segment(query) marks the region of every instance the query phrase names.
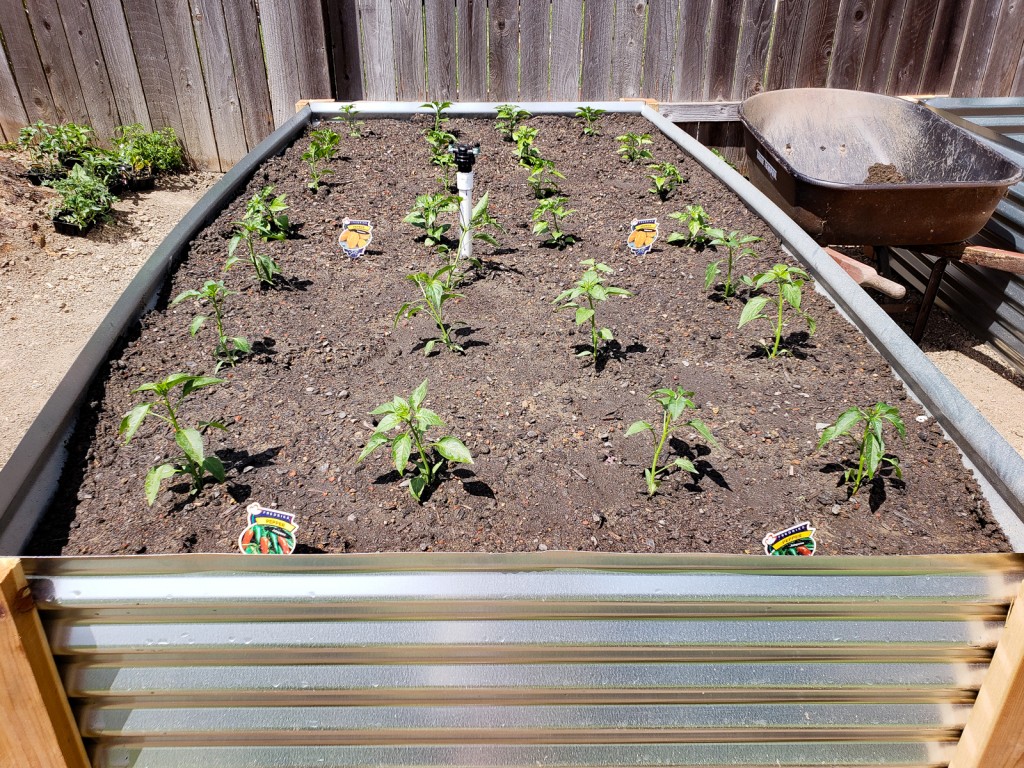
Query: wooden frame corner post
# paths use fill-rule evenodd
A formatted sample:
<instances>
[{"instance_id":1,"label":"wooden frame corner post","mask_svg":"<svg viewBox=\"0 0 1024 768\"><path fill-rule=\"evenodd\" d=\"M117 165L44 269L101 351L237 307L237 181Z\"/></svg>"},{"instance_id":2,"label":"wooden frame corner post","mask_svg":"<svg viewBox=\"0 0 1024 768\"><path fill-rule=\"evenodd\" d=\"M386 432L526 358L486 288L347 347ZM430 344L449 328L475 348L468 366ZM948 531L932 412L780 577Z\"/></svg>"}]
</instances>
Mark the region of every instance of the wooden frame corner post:
<instances>
[{"instance_id":1,"label":"wooden frame corner post","mask_svg":"<svg viewBox=\"0 0 1024 768\"><path fill-rule=\"evenodd\" d=\"M89 762L46 639L41 622L33 604L24 573L17 558L0 558L0 716L4 725L0 730L0 756L13 757L18 768L89 768Z\"/></svg>"},{"instance_id":2,"label":"wooden frame corner post","mask_svg":"<svg viewBox=\"0 0 1024 768\"><path fill-rule=\"evenodd\" d=\"M1020 768L1024 763L1024 738L1020 737L1024 721L1024 584L1022 584L1010 610L996 650L948 768Z\"/></svg>"}]
</instances>

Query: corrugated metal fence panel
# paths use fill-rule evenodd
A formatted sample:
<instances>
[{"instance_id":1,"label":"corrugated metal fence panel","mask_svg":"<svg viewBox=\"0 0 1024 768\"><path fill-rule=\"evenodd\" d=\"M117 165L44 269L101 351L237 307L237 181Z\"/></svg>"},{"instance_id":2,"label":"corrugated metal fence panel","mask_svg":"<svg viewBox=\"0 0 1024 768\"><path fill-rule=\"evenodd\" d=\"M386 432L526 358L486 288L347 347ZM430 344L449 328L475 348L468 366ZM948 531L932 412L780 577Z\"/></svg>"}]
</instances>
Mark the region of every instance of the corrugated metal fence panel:
<instances>
[{"instance_id":1,"label":"corrugated metal fence panel","mask_svg":"<svg viewBox=\"0 0 1024 768\"><path fill-rule=\"evenodd\" d=\"M677 766L945 765L974 699L1024 568L1019 555L880 558L782 558L719 556L602 556L579 553L535 555L361 555L266 559L211 555L161 557L26 559L24 564L67 688L99 768L374 766Z\"/></svg>"}]
</instances>

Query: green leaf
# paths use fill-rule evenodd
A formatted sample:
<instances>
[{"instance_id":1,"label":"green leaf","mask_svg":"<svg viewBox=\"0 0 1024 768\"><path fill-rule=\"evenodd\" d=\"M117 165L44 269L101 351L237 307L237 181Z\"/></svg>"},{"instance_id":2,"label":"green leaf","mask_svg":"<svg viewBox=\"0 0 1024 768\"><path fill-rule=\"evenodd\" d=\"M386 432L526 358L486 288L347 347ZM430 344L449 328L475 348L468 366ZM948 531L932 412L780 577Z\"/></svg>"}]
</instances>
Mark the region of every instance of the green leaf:
<instances>
[{"instance_id":1,"label":"green leaf","mask_svg":"<svg viewBox=\"0 0 1024 768\"><path fill-rule=\"evenodd\" d=\"M693 474L698 474L698 472L691 460L681 457L674 460L673 464L684 471Z\"/></svg>"},{"instance_id":2,"label":"green leaf","mask_svg":"<svg viewBox=\"0 0 1024 768\"><path fill-rule=\"evenodd\" d=\"M704 283L705 290L709 290L712 286L720 273L720 261L716 261L710 263L706 269L705 276L705 285Z\"/></svg>"},{"instance_id":3,"label":"green leaf","mask_svg":"<svg viewBox=\"0 0 1024 768\"><path fill-rule=\"evenodd\" d=\"M425 344L424 351L425 356L429 356L433 350L436 343L439 339L431 339Z\"/></svg>"},{"instance_id":4,"label":"green leaf","mask_svg":"<svg viewBox=\"0 0 1024 768\"><path fill-rule=\"evenodd\" d=\"M248 341L245 337L233 337L231 340L236 350L245 354L249 354L251 351L251 347Z\"/></svg>"},{"instance_id":5,"label":"green leaf","mask_svg":"<svg viewBox=\"0 0 1024 768\"><path fill-rule=\"evenodd\" d=\"M202 466L204 470L210 474L219 482L223 483L226 479L226 474L224 466L220 459L215 456L209 456L203 461Z\"/></svg>"},{"instance_id":6,"label":"green leaf","mask_svg":"<svg viewBox=\"0 0 1024 768\"><path fill-rule=\"evenodd\" d=\"M595 315L595 311L591 309L583 307L577 307L575 314L575 324L580 325L586 323Z\"/></svg>"},{"instance_id":7,"label":"green leaf","mask_svg":"<svg viewBox=\"0 0 1024 768\"><path fill-rule=\"evenodd\" d=\"M700 419L692 419L686 423L700 434L712 446L717 447L718 443L708 427Z\"/></svg>"},{"instance_id":8,"label":"green leaf","mask_svg":"<svg viewBox=\"0 0 1024 768\"><path fill-rule=\"evenodd\" d=\"M427 480L422 476L418 475L410 479L409 489L410 493L416 501L421 501L423 494L427 488Z\"/></svg>"},{"instance_id":9,"label":"green leaf","mask_svg":"<svg viewBox=\"0 0 1024 768\"><path fill-rule=\"evenodd\" d=\"M203 441L201 433L197 430L189 428L175 432L175 441L189 459L197 464L202 465L205 458Z\"/></svg>"},{"instance_id":10,"label":"green leaf","mask_svg":"<svg viewBox=\"0 0 1024 768\"><path fill-rule=\"evenodd\" d=\"M648 492L650 496L653 496L656 492L661 482L657 478L656 474L652 472L650 468L646 468L644 473Z\"/></svg>"},{"instance_id":11,"label":"green leaf","mask_svg":"<svg viewBox=\"0 0 1024 768\"><path fill-rule=\"evenodd\" d=\"M167 463L151 468L147 474L144 485L146 499L149 506L153 505L159 492L161 482L177 474L181 471L175 464Z\"/></svg>"},{"instance_id":12,"label":"green leaf","mask_svg":"<svg viewBox=\"0 0 1024 768\"><path fill-rule=\"evenodd\" d=\"M785 301L799 311L801 302L801 289L794 284L784 282L780 284L780 291Z\"/></svg>"},{"instance_id":13,"label":"green leaf","mask_svg":"<svg viewBox=\"0 0 1024 768\"><path fill-rule=\"evenodd\" d=\"M371 454L379 447L389 442L389 438L384 434L380 432L375 432L370 438L358 458L357 463L362 461Z\"/></svg>"},{"instance_id":14,"label":"green leaf","mask_svg":"<svg viewBox=\"0 0 1024 768\"><path fill-rule=\"evenodd\" d=\"M369 413L372 415L378 415L388 413L395 413L395 405L392 401L381 405L376 408Z\"/></svg>"},{"instance_id":15,"label":"green leaf","mask_svg":"<svg viewBox=\"0 0 1024 768\"><path fill-rule=\"evenodd\" d=\"M392 456L395 467L399 474L403 474L408 462L412 448L412 441L409 433L403 433L392 443Z\"/></svg>"},{"instance_id":16,"label":"green leaf","mask_svg":"<svg viewBox=\"0 0 1024 768\"><path fill-rule=\"evenodd\" d=\"M467 447L458 438L451 436L446 436L434 443L434 447L440 455L452 462L473 464L474 463L471 455Z\"/></svg>"},{"instance_id":17,"label":"green leaf","mask_svg":"<svg viewBox=\"0 0 1024 768\"><path fill-rule=\"evenodd\" d=\"M472 209L471 220L478 217L487 210L489 199L489 192L486 192L480 199Z\"/></svg>"},{"instance_id":18,"label":"green leaf","mask_svg":"<svg viewBox=\"0 0 1024 768\"><path fill-rule=\"evenodd\" d=\"M428 380L425 379L411 394L409 399L410 405L413 410L418 409L426 397L428 390Z\"/></svg>"},{"instance_id":19,"label":"green leaf","mask_svg":"<svg viewBox=\"0 0 1024 768\"><path fill-rule=\"evenodd\" d=\"M153 405L146 403L137 406L127 413L122 420L118 430L119 434L124 435L126 444L130 441L147 416L151 411Z\"/></svg>"},{"instance_id":20,"label":"green leaf","mask_svg":"<svg viewBox=\"0 0 1024 768\"><path fill-rule=\"evenodd\" d=\"M865 470L868 477L873 478L881 461L884 451L884 447L878 439L871 431L866 436L863 448L863 454L865 458Z\"/></svg>"},{"instance_id":21,"label":"green leaf","mask_svg":"<svg viewBox=\"0 0 1024 768\"><path fill-rule=\"evenodd\" d=\"M195 336L208 318L208 316L196 315L189 327L189 332L191 336Z\"/></svg>"},{"instance_id":22,"label":"green leaf","mask_svg":"<svg viewBox=\"0 0 1024 768\"><path fill-rule=\"evenodd\" d=\"M181 293L170 302L169 306L175 306L183 301L191 299L197 299L202 297L202 294L196 290L188 290Z\"/></svg>"},{"instance_id":23,"label":"green leaf","mask_svg":"<svg viewBox=\"0 0 1024 768\"><path fill-rule=\"evenodd\" d=\"M633 422L626 431L625 436L628 437L646 430L650 430L653 434L654 430L652 425L646 421L640 420L639 421Z\"/></svg>"},{"instance_id":24,"label":"green leaf","mask_svg":"<svg viewBox=\"0 0 1024 768\"><path fill-rule=\"evenodd\" d=\"M614 337L610 329L606 328L602 328L598 331L598 335L602 340L609 341L614 340Z\"/></svg>"},{"instance_id":25,"label":"green leaf","mask_svg":"<svg viewBox=\"0 0 1024 768\"><path fill-rule=\"evenodd\" d=\"M425 408L421 408L417 411L418 423L418 427L425 432L427 428L434 426L443 427L444 423L440 417L432 410Z\"/></svg>"},{"instance_id":26,"label":"green leaf","mask_svg":"<svg viewBox=\"0 0 1024 768\"><path fill-rule=\"evenodd\" d=\"M819 449L824 445L832 440L849 432L865 416L859 408L851 408L841 414L833 425L824 430L818 444L817 448Z\"/></svg>"},{"instance_id":27,"label":"green leaf","mask_svg":"<svg viewBox=\"0 0 1024 768\"><path fill-rule=\"evenodd\" d=\"M740 317L738 328L742 328L746 324L757 319L765 318L761 311L769 301L769 297L765 296L755 296L746 303Z\"/></svg>"},{"instance_id":28,"label":"green leaf","mask_svg":"<svg viewBox=\"0 0 1024 768\"><path fill-rule=\"evenodd\" d=\"M224 382L224 379L213 377L190 377L190 380L186 382L183 388L183 397L196 390Z\"/></svg>"},{"instance_id":29,"label":"green leaf","mask_svg":"<svg viewBox=\"0 0 1024 768\"><path fill-rule=\"evenodd\" d=\"M376 426L376 431L382 433L386 433L403 421L397 413L392 412L385 415Z\"/></svg>"}]
</instances>

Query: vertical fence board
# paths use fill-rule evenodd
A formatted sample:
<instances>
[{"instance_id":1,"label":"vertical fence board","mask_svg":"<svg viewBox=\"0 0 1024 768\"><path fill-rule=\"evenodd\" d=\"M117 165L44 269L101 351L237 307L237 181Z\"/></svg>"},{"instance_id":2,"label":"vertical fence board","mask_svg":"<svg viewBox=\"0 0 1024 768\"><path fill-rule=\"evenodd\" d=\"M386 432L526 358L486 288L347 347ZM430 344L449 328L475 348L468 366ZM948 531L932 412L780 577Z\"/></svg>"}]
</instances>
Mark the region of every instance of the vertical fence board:
<instances>
[{"instance_id":1,"label":"vertical fence board","mask_svg":"<svg viewBox=\"0 0 1024 768\"><path fill-rule=\"evenodd\" d=\"M156 128L171 127L176 131L186 147L191 146L192 137L185 134L174 86L174 80L170 67L155 0L122 0L125 18L133 45L141 83L146 100L152 126Z\"/></svg>"},{"instance_id":2,"label":"vertical fence board","mask_svg":"<svg viewBox=\"0 0 1024 768\"><path fill-rule=\"evenodd\" d=\"M71 66L72 58L70 50L55 0L26 0L26 7L28 11L39 54L48 83L57 120L61 122L82 122L88 120L88 111L75 68Z\"/></svg>"},{"instance_id":3,"label":"vertical fence board","mask_svg":"<svg viewBox=\"0 0 1024 768\"><path fill-rule=\"evenodd\" d=\"M58 7L65 33L85 102L89 122L100 139L109 138L113 133L114 127L121 123L103 54L90 9L88 0L59 0Z\"/></svg>"},{"instance_id":4,"label":"vertical fence board","mask_svg":"<svg viewBox=\"0 0 1024 768\"><path fill-rule=\"evenodd\" d=\"M334 78L334 95L338 100L347 101L363 99L363 77L357 13L354 0L333 0L327 3L329 42L329 57Z\"/></svg>"},{"instance_id":5,"label":"vertical fence board","mask_svg":"<svg viewBox=\"0 0 1024 768\"><path fill-rule=\"evenodd\" d=\"M857 87L861 90L871 91L879 93L889 93L891 75L896 49L908 0L877 0L871 15L871 24L866 41L863 66Z\"/></svg>"},{"instance_id":6,"label":"vertical fence board","mask_svg":"<svg viewBox=\"0 0 1024 768\"><path fill-rule=\"evenodd\" d=\"M551 26L551 71L550 98L554 100L565 100L574 101L580 98L581 59L582 51L583 0L553 0Z\"/></svg>"},{"instance_id":7,"label":"vertical fence board","mask_svg":"<svg viewBox=\"0 0 1024 768\"><path fill-rule=\"evenodd\" d=\"M990 93L1001 96L1010 94L1015 75L1021 64L1021 50L1024 39L1024 15L1018 3L1005 2L998 20L991 55L981 87L981 92L986 94Z\"/></svg>"},{"instance_id":8,"label":"vertical fence board","mask_svg":"<svg viewBox=\"0 0 1024 768\"><path fill-rule=\"evenodd\" d=\"M934 23L929 34L928 47L921 63L920 81L916 90L920 93L947 94L951 92L953 81L961 52L973 2L969 0L938 0Z\"/></svg>"},{"instance_id":9,"label":"vertical fence board","mask_svg":"<svg viewBox=\"0 0 1024 768\"><path fill-rule=\"evenodd\" d=\"M589 2L584 5L581 96L585 100L603 100L616 97L611 90L611 61L613 38L613 4L609 2Z\"/></svg>"},{"instance_id":10,"label":"vertical fence board","mask_svg":"<svg viewBox=\"0 0 1024 768\"><path fill-rule=\"evenodd\" d=\"M488 12L488 98L497 101L510 101L518 98L519 21L519 13L518 0L490 0Z\"/></svg>"},{"instance_id":11,"label":"vertical fence board","mask_svg":"<svg viewBox=\"0 0 1024 768\"><path fill-rule=\"evenodd\" d=\"M357 4L363 47L363 58L365 74L365 98L373 100L395 100L397 91L395 72L395 56L391 3L380 3L375 0L359 0Z\"/></svg>"},{"instance_id":12,"label":"vertical fence board","mask_svg":"<svg viewBox=\"0 0 1024 768\"><path fill-rule=\"evenodd\" d=\"M677 52L673 74L672 101L700 101L706 97L705 85L708 75L709 36L711 23L715 10L716 0L681 0Z\"/></svg>"},{"instance_id":13,"label":"vertical fence board","mask_svg":"<svg viewBox=\"0 0 1024 768\"><path fill-rule=\"evenodd\" d=\"M672 85L673 65L676 55L676 36L679 12L679 0L651 0L648 4L648 14L646 40L644 52L641 92L644 97L662 101L670 101L672 97Z\"/></svg>"},{"instance_id":14,"label":"vertical fence board","mask_svg":"<svg viewBox=\"0 0 1024 768\"><path fill-rule=\"evenodd\" d=\"M290 7L287 0L258 0L258 7L260 16L269 86L271 105L275 128L286 121L295 113L295 102L302 98L294 50L291 41Z\"/></svg>"},{"instance_id":15,"label":"vertical fence board","mask_svg":"<svg viewBox=\"0 0 1024 768\"><path fill-rule=\"evenodd\" d=\"M995 35L1002 4L1012 0L983 0L974 3L967 23L962 52L952 87L952 95L956 97L969 97L983 95L981 88L995 41Z\"/></svg>"},{"instance_id":16,"label":"vertical fence board","mask_svg":"<svg viewBox=\"0 0 1024 768\"><path fill-rule=\"evenodd\" d=\"M766 70L768 63L774 20L774 0L747 0L744 6L741 33L732 90L733 98L743 99L766 89Z\"/></svg>"},{"instance_id":17,"label":"vertical fence board","mask_svg":"<svg viewBox=\"0 0 1024 768\"><path fill-rule=\"evenodd\" d=\"M835 88L856 88L860 79L860 73L863 66L867 38L870 31L874 0L844 0L837 23L833 54L833 64L829 71L828 86Z\"/></svg>"},{"instance_id":18,"label":"vertical fence board","mask_svg":"<svg viewBox=\"0 0 1024 768\"><path fill-rule=\"evenodd\" d=\"M549 66L550 40L549 42L551 0L520 0L519 16L520 28L520 61L519 92L521 100L547 100L549 96Z\"/></svg>"},{"instance_id":19,"label":"vertical fence board","mask_svg":"<svg viewBox=\"0 0 1024 768\"><path fill-rule=\"evenodd\" d=\"M426 100L426 73L424 63L423 0L394 0L392 12L395 60L397 99L405 101L415 101L422 102Z\"/></svg>"},{"instance_id":20,"label":"vertical fence board","mask_svg":"<svg viewBox=\"0 0 1024 768\"><path fill-rule=\"evenodd\" d=\"M904 18L893 59L889 84L890 93L901 95L921 93L920 87L922 71L922 63L927 56L930 31L934 28L935 16L938 6L933 0L908 0L904 13Z\"/></svg>"},{"instance_id":21,"label":"vertical fence board","mask_svg":"<svg viewBox=\"0 0 1024 768\"><path fill-rule=\"evenodd\" d=\"M710 36L712 43L709 56L707 76L705 82L705 99L712 101L731 100L734 96L733 87L744 11L746 6L759 0L747 0L743 2L721 2L717 4L712 21Z\"/></svg>"},{"instance_id":22,"label":"vertical fence board","mask_svg":"<svg viewBox=\"0 0 1024 768\"><path fill-rule=\"evenodd\" d=\"M267 76L254 0L223 0L224 17L231 59L233 63L235 87L241 114L246 143L250 150L273 130L273 122Z\"/></svg>"},{"instance_id":23,"label":"vertical fence board","mask_svg":"<svg viewBox=\"0 0 1024 768\"><path fill-rule=\"evenodd\" d=\"M646 0L617 0L615 7L611 71L611 96L615 98L640 96L647 6Z\"/></svg>"},{"instance_id":24,"label":"vertical fence board","mask_svg":"<svg viewBox=\"0 0 1024 768\"><path fill-rule=\"evenodd\" d=\"M795 87L798 75L800 60L799 55L804 34L805 21L812 16L812 9L808 6L817 4L806 0L780 0L774 25L774 37L767 66L765 89L770 90Z\"/></svg>"},{"instance_id":25,"label":"vertical fence board","mask_svg":"<svg viewBox=\"0 0 1024 768\"><path fill-rule=\"evenodd\" d=\"M458 98L463 101L482 100L486 98L487 88L487 74L486 70L487 56L487 37L486 0L460 0L456 7L457 17L457 52Z\"/></svg>"},{"instance_id":26,"label":"vertical fence board","mask_svg":"<svg viewBox=\"0 0 1024 768\"><path fill-rule=\"evenodd\" d=\"M458 96L457 90L456 53L456 24L454 11L449 0L426 0L425 7L426 15L427 81L427 99L437 101L456 100Z\"/></svg>"},{"instance_id":27,"label":"vertical fence board","mask_svg":"<svg viewBox=\"0 0 1024 768\"><path fill-rule=\"evenodd\" d=\"M205 86L219 158L225 167L236 164L247 152L247 144L236 87L231 55L221 0L189 0L189 7L193 20L194 33L205 79Z\"/></svg>"},{"instance_id":28,"label":"vertical fence board","mask_svg":"<svg viewBox=\"0 0 1024 768\"><path fill-rule=\"evenodd\" d=\"M55 122L57 118L54 101L33 36L26 11L20 0L0 0L0 24L11 65L11 70L29 121L34 122L40 120Z\"/></svg>"},{"instance_id":29,"label":"vertical fence board","mask_svg":"<svg viewBox=\"0 0 1024 768\"><path fill-rule=\"evenodd\" d=\"M830 66L835 58L835 39L841 0L809 0L797 60L793 85L797 87L823 87L827 85Z\"/></svg>"},{"instance_id":30,"label":"vertical fence board","mask_svg":"<svg viewBox=\"0 0 1024 768\"><path fill-rule=\"evenodd\" d=\"M202 167L217 170L227 168L220 165L218 149L200 64L190 12L186 4L157 2L157 6L164 35L165 44L179 106L184 136L188 138L187 146L194 161Z\"/></svg>"},{"instance_id":31,"label":"vertical fence board","mask_svg":"<svg viewBox=\"0 0 1024 768\"><path fill-rule=\"evenodd\" d=\"M148 129L152 129L148 107L133 49L133 43L128 30L123 9L120 3L93 2L91 10L113 96L120 119L123 124L139 123Z\"/></svg>"},{"instance_id":32,"label":"vertical fence board","mask_svg":"<svg viewBox=\"0 0 1024 768\"><path fill-rule=\"evenodd\" d=\"M19 132L29 121L16 83L7 58L0 47L0 131L7 142L15 141L18 137Z\"/></svg>"},{"instance_id":33,"label":"vertical fence board","mask_svg":"<svg viewBox=\"0 0 1024 768\"><path fill-rule=\"evenodd\" d=\"M331 88L324 22L321 0L292 0L290 7L300 98L331 98ZM422 52L422 41L419 50Z\"/></svg>"}]
</instances>

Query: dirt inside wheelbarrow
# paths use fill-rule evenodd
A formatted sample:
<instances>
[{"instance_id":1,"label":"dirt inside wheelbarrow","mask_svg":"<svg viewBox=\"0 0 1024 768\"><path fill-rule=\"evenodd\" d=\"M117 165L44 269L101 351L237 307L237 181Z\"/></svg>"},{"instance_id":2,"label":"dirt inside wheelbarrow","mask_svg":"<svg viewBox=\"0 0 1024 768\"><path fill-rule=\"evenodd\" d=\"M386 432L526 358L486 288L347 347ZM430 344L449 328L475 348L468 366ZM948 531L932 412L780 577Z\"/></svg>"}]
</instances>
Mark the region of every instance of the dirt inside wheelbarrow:
<instances>
[{"instance_id":1,"label":"dirt inside wheelbarrow","mask_svg":"<svg viewBox=\"0 0 1024 768\"><path fill-rule=\"evenodd\" d=\"M362 138L345 138L325 189L313 196L301 156L309 137L266 164L246 190L194 243L156 311L148 315L94 388L75 436L59 497L33 539L33 554L234 552L248 502L297 513L299 552L402 550L507 551L550 549L758 552L764 535L807 519L816 527L820 554L1004 551L1009 547L953 444L894 379L886 363L822 296L804 288L804 307L818 322L812 337L798 318L790 316L783 340L791 355L769 361L763 351L771 332L766 321L736 328L745 301L704 290L705 267L723 253L665 244L674 223L667 215L692 203L703 205L714 225L764 237L736 269L749 275L788 259L769 229L732 194L664 137L654 135L653 157L676 164L689 180L664 203L649 192L648 168L619 160L614 135L650 130L638 117L605 118L601 138L581 138L578 122L535 117L538 149L567 175L561 185L574 212L564 226L579 242L564 250L548 248L531 231L530 214L536 204L522 169L489 123L460 120L451 123L463 138L484 143L475 185L505 229L500 248L477 247L484 263L445 309L466 354L421 351L433 328L426 315L392 326L396 310L416 295L407 273L437 268L437 258L403 219L418 194L440 190L420 132L424 122L369 121ZM187 331L195 306L166 307L168 298L222 276L233 290L225 320L228 334L248 336L255 354L221 373L227 382L199 392L182 411L189 423L221 417L230 429L209 433L206 444L228 467L228 481L190 497L183 482L166 483L153 508L145 503L142 481L149 467L179 453L164 425L149 421L127 447L117 434L121 418L141 397L132 390L175 371L211 372L211 341L206 331L191 339ZM414 502L383 452L361 463L356 460L375 427L374 407L410 390L429 379L427 402L474 454L474 464L449 469L423 505ZM853 458L849 442L814 451L822 427L844 410L880 401L896 404L908 429L905 442L887 432L888 449L903 465L903 481L886 471L850 499L840 477ZM261 247L281 264L288 281L279 289L263 290L242 265L223 273L229 236L247 198L268 184L287 196L296 236ZM648 496L642 475L654 451L648 436L624 436L634 420L660 421L660 409L647 395L660 386L695 391L696 411L720 444L714 449L692 429L682 428L667 446L662 463L683 455L695 462L698 473L670 473L655 496ZM592 257L614 268L607 282L631 290L633 297L609 299L597 311L616 338L597 367L574 356L587 337L576 331L571 313L554 313L551 301L582 274L578 262ZM372 218L375 226L371 248L361 260L348 260L335 245L344 216ZM657 215L663 234L650 255L634 256L624 246L631 218Z\"/></svg>"},{"instance_id":2,"label":"dirt inside wheelbarrow","mask_svg":"<svg viewBox=\"0 0 1024 768\"><path fill-rule=\"evenodd\" d=\"M902 184L907 182L906 178L893 164L874 163L869 167L867 175L863 181L867 184Z\"/></svg>"}]
</instances>

